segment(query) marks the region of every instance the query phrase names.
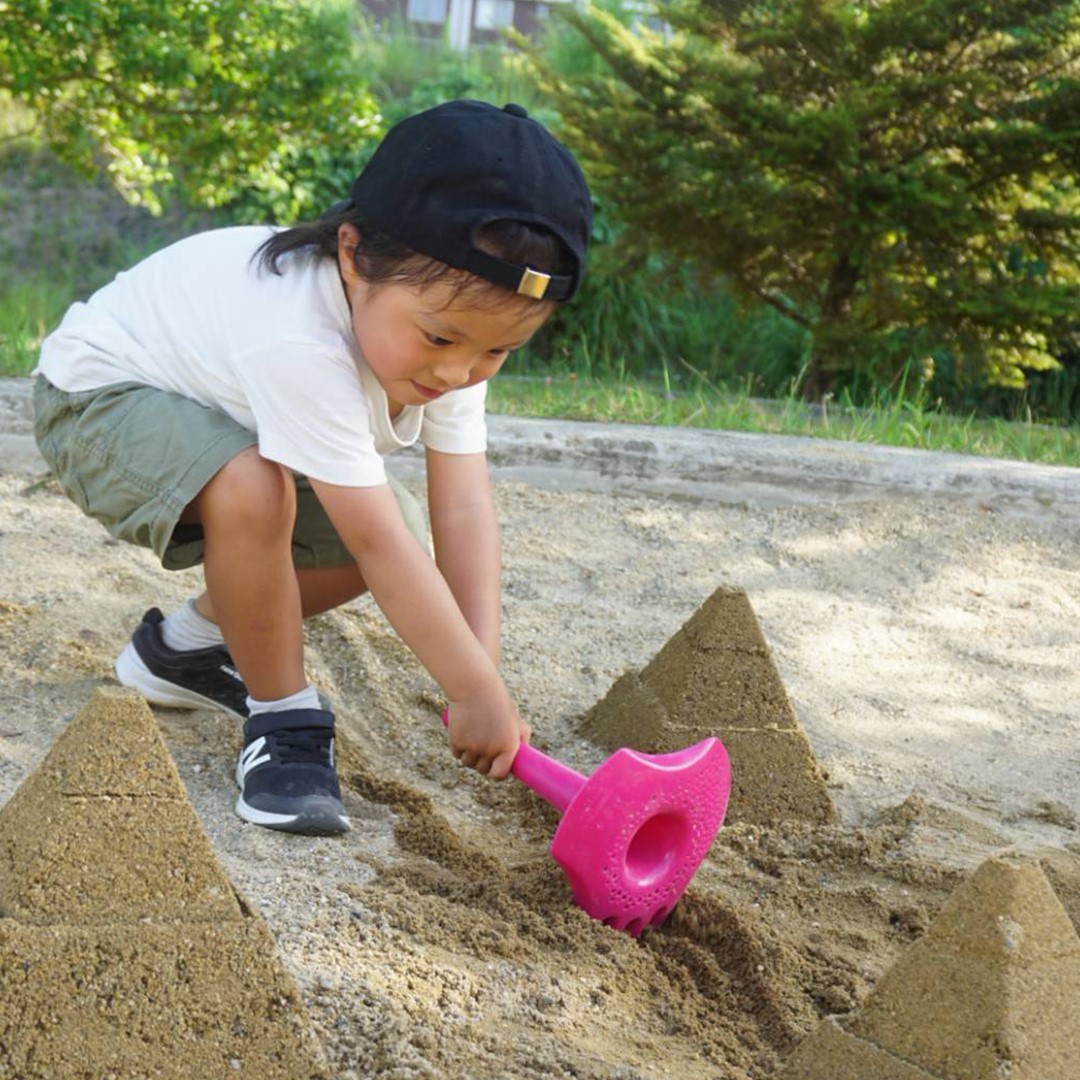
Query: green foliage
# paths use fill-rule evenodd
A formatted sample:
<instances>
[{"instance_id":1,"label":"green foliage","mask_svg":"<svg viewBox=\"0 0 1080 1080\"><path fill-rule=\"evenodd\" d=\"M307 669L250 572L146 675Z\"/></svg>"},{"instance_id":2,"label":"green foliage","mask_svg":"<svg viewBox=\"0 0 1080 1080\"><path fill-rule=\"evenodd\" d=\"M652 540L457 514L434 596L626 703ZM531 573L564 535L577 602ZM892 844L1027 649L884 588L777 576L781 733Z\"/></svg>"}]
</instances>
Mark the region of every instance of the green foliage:
<instances>
[{"instance_id":1,"label":"green foliage","mask_svg":"<svg viewBox=\"0 0 1080 1080\"><path fill-rule=\"evenodd\" d=\"M452 49L443 41L419 37L409 22L388 19L379 28L362 21L356 35L355 55L358 66L366 75L387 127L410 115L449 100L468 97L499 103L514 101L524 105L531 111L539 104L534 83L522 69L519 57L501 45L475 45L467 51Z\"/></svg>"},{"instance_id":2,"label":"green foliage","mask_svg":"<svg viewBox=\"0 0 1080 1080\"><path fill-rule=\"evenodd\" d=\"M928 382L945 356L956 384L1023 386L1028 372L1057 367L1055 355L1076 344L1076 313L1080 308L1080 195L1074 178L1080 159L1080 3L1068 0L675 0L661 9L671 33L633 32L601 10L569 11L565 16L607 63L603 74L571 80L536 52L531 56L562 117L565 135L582 157L595 186L629 225L635 246L691 260L703 271L725 278L745 301L766 303L807 329L813 340L806 389L818 397L852 373L886 384L914 362Z\"/></svg>"},{"instance_id":3,"label":"green foliage","mask_svg":"<svg viewBox=\"0 0 1080 1080\"><path fill-rule=\"evenodd\" d=\"M58 322L71 302L82 299L147 253L208 224L210 215L171 212L155 217L144 207L127 205L103 177L89 183L33 139L16 134L30 126L28 113L0 94L0 264L6 272L0 277L0 375L27 374L35 364L41 340Z\"/></svg>"},{"instance_id":4,"label":"green foliage","mask_svg":"<svg viewBox=\"0 0 1080 1080\"><path fill-rule=\"evenodd\" d=\"M579 370L598 376L657 378L661 371L671 386L698 383L702 375L713 385L739 386L766 395L783 394L802 365L807 337L801 328L770 309L741 310L730 292L700 277L692 267L658 255L629 257L620 241L625 230L612 220L606 203L597 203L587 274L580 295L568 306L560 308L527 350L514 358L515 370Z\"/></svg>"},{"instance_id":5,"label":"green foliage","mask_svg":"<svg viewBox=\"0 0 1080 1080\"><path fill-rule=\"evenodd\" d=\"M350 59L351 5L345 0L60 0L4 0L0 5L0 88L30 107L42 136L61 158L91 177L104 170L127 199L159 210L166 194L176 194L196 205L211 207L250 200L252 191L284 218L318 206L327 165L344 147L350 152L378 135L376 109Z\"/></svg>"},{"instance_id":6,"label":"green foliage","mask_svg":"<svg viewBox=\"0 0 1080 1080\"><path fill-rule=\"evenodd\" d=\"M380 129L417 110L460 95L520 102L580 149L593 137L565 102L569 87L597 99L594 127L612 126L619 92L629 94L623 159L593 143L584 165L600 197L586 289L514 363L515 370L657 382L662 413L693 423L696 410L728 391L784 398L814 363L836 363L835 400L924 414L941 407L1033 418L1080 416L1080 346L1071 338L1075 297L1075 173L1080 161L1072 54L1065 50L1000 137L1000 152L1022 146L1026 107L1042 126L1046 159L1021 184L1019 174L993 179L993 155L958 126L952 190L930 165L948 149L949 124L909 72L910 87L882 92L880 125L858 129L856 105L873 96L869 77L850 93L829 90L859 57L843 54L821 67L847 4L712 1L711 26L728 19L726 37L681 28L669 42L640 28L631 36L615 29L632 21L613 1L588 34L561 20L551 21L539 45L544 81L520 51L484 47L462 54L398 28L358 26L350 0L298 0L125 2L0 0L0 262L11 271L0 285L0 371L25 372L36 358L37 343L67 307L145 253L197 228L239 220L294 222L340 198L376 143ZM609 32L615 45L662 76L656 48L682 49L701 73L721 40L731 67L745 82L741 104L734 88L706 85L698 98L676 85L669 97L679 127L667 141L647 128L669 116L636 97L591 39ZM968 4L918 3L874 4L874 19L914 10L901 33L887 20L878 26L879 52L891 41L911 72L954 36ZM831 328L819 318L832 255L844 237L859 240L856 282L833 362L823 355ZM987 319L987 310L1041 336L1061 369L1028 370L1029 354L1003 364L987 346L1010 347L1015 334ZM793 91L764 93L764 65L778 80L802 49L804 85L816 63L822 87L796 109ZM985 209L964 204L981 174L1001 236L977 229ZM874 150L913 155L908 169L863 162L861 137ZM739 152L707 169L716 132L730 128ZM973 22L956 66L986 58ZM752 104L758 120L743 132L711 100L726 97L735 119ZM926 143L923 173L917 169L919 141L898 122L908 108ZM634 201L671 183L664 213ZM82 185L57 164L48 146L95 179ZM984 95L966 103L989 131L992 100ZM119 203L106 177L133 202L167 211L161 218ZM750 27L759 35L753 60L734 48ZM1031 63L1030 29L1010 39ZM191 202L217 209L194 220L184 208ZM703 111L693 128L674 106ZM687 414L677 407L684 394L702 399ZM1026 14L1069 9L1039 1ZM6 86L26 105L12 110ZM954 257L954 232L968 238ZM995 289L1009 298L999 311ZM988 372L1000 385L981 387Z\"/></svg>"}]
</instances>

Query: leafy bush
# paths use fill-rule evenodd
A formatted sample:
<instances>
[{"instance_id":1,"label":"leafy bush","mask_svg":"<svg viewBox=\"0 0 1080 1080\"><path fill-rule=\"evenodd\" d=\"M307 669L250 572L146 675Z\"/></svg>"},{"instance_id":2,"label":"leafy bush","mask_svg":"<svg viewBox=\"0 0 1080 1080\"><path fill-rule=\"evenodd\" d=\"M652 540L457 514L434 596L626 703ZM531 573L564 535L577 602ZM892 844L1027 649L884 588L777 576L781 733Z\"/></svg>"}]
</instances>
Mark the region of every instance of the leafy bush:
<instances>
[{"instance_id":1,"label":"leafy bush","mask_svg":"<svg viewBox=\"0 0 1080 1080\"><path fill-rule=\"evenodd\" d=\"M730 292L720 283L702 277L693 267L657 256L631 257L619 239L624 227L612 222L606 204L598 202L587 274L581 293L572 304L560 309L516 363L519 370L575 370L591 376L632 376L662 381L669 387L737 387L766 396L783 395L797 379L806 349L804 331L770 309L742 310Z\"/></svg>"},{"instance_id":2,"label":"leafy bush","mask_svg":"<svg viewBox=\"0 0 1080 1080\"><path fill-rule=\"evenodd\" d=\"M730 283L747 302L768 302L805 327L811 338L807 396L921 373L936 386L938 357L947 352L952 387L1024 386L1029 373L1056 368L1055 353L1075 345L1080 293L1077 168L1080 143L1080 6L1073 0L761 0L721 5L705 0L674 0L661 8L672 33L634 32L602 9L567 9L566 17L605 61L602 71L576 78L536 48L532 59L562 118L569 141L589 168L597 188L629 226L625 238L641 250L690 261Z\"/></svg>"}]
</instances>

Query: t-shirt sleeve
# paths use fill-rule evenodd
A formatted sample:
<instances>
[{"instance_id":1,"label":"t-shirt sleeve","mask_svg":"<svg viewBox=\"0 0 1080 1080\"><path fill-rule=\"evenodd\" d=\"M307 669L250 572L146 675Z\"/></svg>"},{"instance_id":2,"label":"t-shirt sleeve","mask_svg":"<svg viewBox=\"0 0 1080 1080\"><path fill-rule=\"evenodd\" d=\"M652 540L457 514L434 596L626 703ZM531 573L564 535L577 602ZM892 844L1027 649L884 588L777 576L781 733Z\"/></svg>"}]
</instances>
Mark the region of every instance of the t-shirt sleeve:
<instances>
[{"instance_id":1,"label":"t-shirt sleeve","mask_svg":"<svg viewBox=\"0 0 1080 1080\"><path fill-rule=\"evenodd\" d=\"M487 431L485 417L485 406L487 386L486 381L470 387L449 392L436 401L424 407L424 416L420 434L421 441L426 448L447 454L462 454L483 453L487 448Z\"/></svg>"},{"instance_id":2,"label":"t-shirt sleeve","mask_svg":"<svg viewBox=\"0 0 1080 1080\"><path fill-rule=\"evenodd\" d=\"M235 370L255 419L259 450L263 456L311 478L332 484L361 487L377 486L387 481L382 456L377 452L370 422L369 404L350 358L336 357L307 346L283 344L279 347L247 354L238 361Z\"/></svg>"}]
</instances>

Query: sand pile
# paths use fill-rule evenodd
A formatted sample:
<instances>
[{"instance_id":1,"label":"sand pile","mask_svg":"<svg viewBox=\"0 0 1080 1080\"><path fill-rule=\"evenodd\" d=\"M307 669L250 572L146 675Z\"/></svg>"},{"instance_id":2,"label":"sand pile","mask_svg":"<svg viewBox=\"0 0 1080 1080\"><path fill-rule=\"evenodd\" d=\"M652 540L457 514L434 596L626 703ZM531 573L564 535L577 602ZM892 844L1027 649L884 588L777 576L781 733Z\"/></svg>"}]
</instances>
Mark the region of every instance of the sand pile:
<instances>
[{"instance_id":1,"label":"sand pile","mask_svg":"<svg viewBox=\"0 0 1080 1080\"><path fill-rule=\"evenodd\" d=\"M803 727L824 770L839 822L798 815L804 799L761 822L732 813L673 915L637 939L612 931L573 906L565 875L548 853L558 815L516 780L497 785L461 767L447 750L437 690L372 603L363 600L309 622L306 635L311 678L338 703L343 793L356 827L346 838L297 838L240 824L232 811L239 725L216 712L155 710L155 720L220 868L195 844L171 860L151 803L168 798L171 818L190 813L159 746L147 768L130 768L149 729L138 715L93 736L94 760L153 781L143 794L79 778L89 693L110 680L113 660L150 603L171 609L200 587L198 572L164 576L148 554L115 544L54 489L0 477L0 736L0 953L0 1061L9 1076L79 1076L58 1031L103 1047L132 1031L149 1045L110 1069L125 1080L155 1075L283 1075L287 1066L259 1063L254 1037L230 1029L239 1012L265 1032L278 1020L281 1052L294 1052L309 1021L332 1080L714 1080L766 1080L832 1033L829 1080L897 1072L901 1059L880 1033L854 1029L864 1010L978 866L1013 849L1033 854L1073 922L1080 924L1080 804L1076 802L1080 539L1074 531L926 499L776 510L497 486L506 539L504 671L540 747L587 775L612 751L578 734L583 719L631 666L643 674L720 585L753 599L748 631L746 598L709 600L705 648L669 649L679 663L706 667L689 677L675 664L647 682L668 694L650 751L720 733L735 756L741 732L768 738ZM783 678L766 693L767 676L726 691L725 685L767 654ZM1012 1010L1006 1036L1047 1039L1038 1015ZM783 792L764 755L738 769ZM901 1061L919 1079L946 1077L933 1058ZM889 1056L874 1070L842 1063L870 1046ZM975 938L956 937L959 967L980 956ZM627 719L609 742L629 742L645 725ZM943 1020L929 1011L896 1013L930 1029ZM223 1056L201 1062L192 1031ZM239 1008L255 977L268 996ZM111 818L98 802L144 810ZM106 1077L111 1065L97 1058L88 1080ZM40 783L69 794L30 798ZM186 845L192 833L173 827L170 844Z\"/></svg>"},{"instance_id":2,"label":"sand pile","mask_svg":"<svg viewBox=\"0 0 1080 1080\"><path fill-rule=\"evenodd\" d=\"M807 737L798 722L745 591L722 588L715 591L640 672L630 671L617 680L602 701L587 713L579 729L583 735L612 750L625 746L651 753L673 751L715 734L728 750L732 769L732 792L727 814L729 821L764 822L793 819L824 823L835 820L835 812Z\"/></svg>"},{"instance_id":3,"label":"sand pile","mask_svg":"<svg viewBox=\"0 0 1080 1080\"><path fill-rule=\"evenodd\" d=\"M791 1080L833 1080L842 1075L875 1075L887 1080L1001 1080L1074 1080L1080 1057L1080 1031L1073 1022L1080 995L1080 938L1041 867L989 860L955 892L927 935L891 968L860 1011L845 1027L827 1020L799 1048L782 1075ZM625 744L649 752L668 752L714 733L724 742L731 756L733 781L729 820L759 824L794 818L820 824L836 819L822 774L791 706L745 591L717 589L640 672L626 672L584 717L580 732L611 749Z\"/></svg>"},{"instance_id":4,"label":"sand pile","mask_svg":"<svg viewBox=\"0 0 1080 1080\"><path fill-rule=\"evenodd\" d=\"M253 1076L300 1080L325 1077L293 982L279 966L271 933L235 893L189 803L182 782L143 699L125 690L99 689L60 737L48 755L0 812L0 1075L21 1080L150 1076L184 1078Z\"/></svg>"},{"instance_id":5,"label":"sand pile","mask_svg":"<svg viewBox=\"0 0 1080 1080\"><path fill-rule=\"evenodd\" d=\"M898 1080L1075 1080L1080 1062L1080 1027L1076 1024L1080 989L1080 938L1039 864L986 861L950 898L925 936L908 950L871 993L862 1008L844 1023L827 1020L800 1046L781 1074L782 1080L833 1080L842 1074Z\"/></svg>"}]
</instances>

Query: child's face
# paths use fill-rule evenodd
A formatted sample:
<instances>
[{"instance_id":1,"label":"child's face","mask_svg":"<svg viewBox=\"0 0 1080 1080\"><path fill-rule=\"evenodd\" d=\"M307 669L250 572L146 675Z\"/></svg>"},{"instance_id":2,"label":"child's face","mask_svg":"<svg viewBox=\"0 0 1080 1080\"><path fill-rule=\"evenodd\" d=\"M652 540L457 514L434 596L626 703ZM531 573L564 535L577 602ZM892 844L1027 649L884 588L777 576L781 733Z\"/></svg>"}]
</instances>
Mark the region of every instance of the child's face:
<instances>
[{"instance_id":1,"label":"child's face","mask_svg":"<svg viewBox=\"0 0 1080 1080\"><path fill-rule=\"evenodd\" d=\"M498 372L511 351L523 345L546 320L552 308L546 304L480 308L452 301L453 283L442 282L421 289L390 283L372 287L354 271L350 254L340 260L343 280L352 311L353 332L364 359L389 397L392 411L403 405L426 405L448 391L486 381Z\"/></svg>"}]
</instances>

